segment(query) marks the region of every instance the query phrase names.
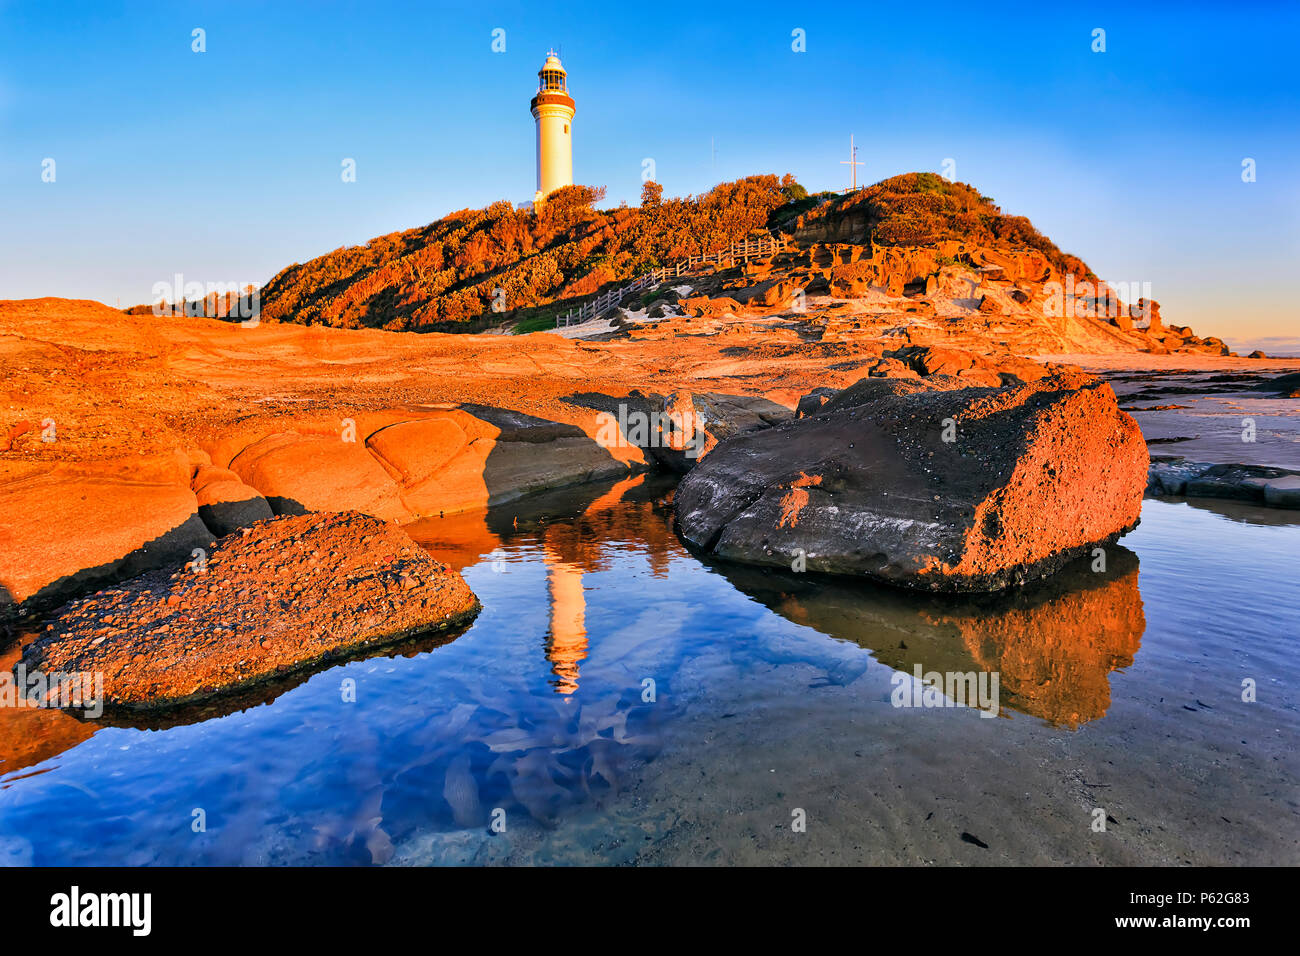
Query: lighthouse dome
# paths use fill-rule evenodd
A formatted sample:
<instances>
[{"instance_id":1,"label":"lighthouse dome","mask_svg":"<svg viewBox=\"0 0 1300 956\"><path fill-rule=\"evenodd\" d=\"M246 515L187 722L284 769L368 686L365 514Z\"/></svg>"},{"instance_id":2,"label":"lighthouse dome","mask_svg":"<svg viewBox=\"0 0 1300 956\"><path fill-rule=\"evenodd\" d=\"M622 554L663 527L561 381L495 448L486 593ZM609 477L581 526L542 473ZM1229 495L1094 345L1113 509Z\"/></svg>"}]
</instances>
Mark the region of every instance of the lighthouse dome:
<instances>
[{"instance_id":1,"label":"lighthouse dome","mask_svg":"<svg viewBox=\"0 0 1300 956\"><path fill-rule=\"evenodd\" d=\"M552 51L548 53L542 69L538 72L539 80L538 92L543 93L550 92L567 93L567 76L558 55Z\"/></svg>"}]
</instances>

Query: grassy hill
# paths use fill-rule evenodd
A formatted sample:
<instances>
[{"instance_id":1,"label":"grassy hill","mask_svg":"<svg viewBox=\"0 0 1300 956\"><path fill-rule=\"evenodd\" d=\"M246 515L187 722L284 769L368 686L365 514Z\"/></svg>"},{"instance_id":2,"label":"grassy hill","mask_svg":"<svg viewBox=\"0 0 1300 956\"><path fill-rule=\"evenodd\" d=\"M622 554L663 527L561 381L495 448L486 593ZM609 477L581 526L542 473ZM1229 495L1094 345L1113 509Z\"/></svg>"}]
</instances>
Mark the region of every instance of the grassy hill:
<instances>
[{"instance_id":1,"label":"grassy hill","mask_svg":"<svg viewBox=\"0 0 1300 956\"><path fill-rule=\"evenodd\" d=\"M927 172L893 177L849 195L820 194L810 197L790 176L758 175L719 185L699 196L664 199L660 185L646 183L640 208L596 209L605 190L573 185L555 193L539 211L515 209L508 201L456 212L423 227L380 236L361 246L345 247L281 271L260 291L263 318L347 328L380 327L390 330L470 330L511 320L544 328L551 313L549 303L590 294L686 256L712 251L771 227L792 232L852 220L855 240L894 245L924 245L950 237L982 244L1037 248L1062 270L1088 275L1085 263L1062 252L1023 217L1003 215L993 202L968 186Z\"/></svg>"},{"instance_id":2,"label":"grassy hill","mask_svg":"<svg viewBox=\"0 0 1300 956\"><path fill-rule=\"evenodd\" d=\"M361 246L347 247L280 271L261 292L263 318L353 328L366 326L397 330L449 329L479 320L519 317L551 301L594 293L607 283L631 278L657 265L724 246L766 226L773 211L787 204L797 188L792 179L763 174L720 185L698 197L663 199L659 185L647 183L641 208L595 209L605 190L573 185L553 194L540 211L518 210L504 200L479 210L463 209L421 228L381 236Z\"/></svg>"},{"instance_id":3,"label":"grassy hill","mask_svg":"<svg viewBox=\"0 0 1300 956\"><path fill-rule=\"evenodd\" d=\"M1072 273L1079 278L1094 278L1088 266L1078 257L1064 253L1048 238L1040 233L1026 217L1004 215L992 199L965 183L952 182L934 173L911 173L899 175L822 204L803 213L796 221L796 230L814 232L820 227L850 226L855 241L869 241L885 245L924 246L943 240L957 240L993 247L1031 248L1043 253L1062 274Z\"/></svg>"}]
</instances>

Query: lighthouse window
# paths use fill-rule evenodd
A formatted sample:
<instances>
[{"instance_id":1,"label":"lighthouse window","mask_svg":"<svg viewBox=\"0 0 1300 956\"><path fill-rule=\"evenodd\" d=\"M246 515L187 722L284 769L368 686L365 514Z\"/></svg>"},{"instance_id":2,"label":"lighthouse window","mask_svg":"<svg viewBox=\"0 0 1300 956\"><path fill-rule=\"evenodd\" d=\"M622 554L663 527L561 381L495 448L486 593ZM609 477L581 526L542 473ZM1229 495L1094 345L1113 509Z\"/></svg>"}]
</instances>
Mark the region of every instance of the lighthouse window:
<instances>
[{"instance_id":1,"label":"lighthouse window","mask_svg":"<svg viewBox=\"0 0 1300 956\"><path fill-rule=\"evenodd\" d=\"M570 133L569 132L569 125L565 123L563 127L563 132L566 134Z\"/></svg>"},{"instance_id":2,"label":"lighthouse window","mask_svg":"<svg viewBox=\"0 0 1300 956\"><path fill-rule=\"evenodd\" d=\"M543 71L542 78L542 90L564 90L564 75L557 71Z\"/></svg>"}]
</instances>

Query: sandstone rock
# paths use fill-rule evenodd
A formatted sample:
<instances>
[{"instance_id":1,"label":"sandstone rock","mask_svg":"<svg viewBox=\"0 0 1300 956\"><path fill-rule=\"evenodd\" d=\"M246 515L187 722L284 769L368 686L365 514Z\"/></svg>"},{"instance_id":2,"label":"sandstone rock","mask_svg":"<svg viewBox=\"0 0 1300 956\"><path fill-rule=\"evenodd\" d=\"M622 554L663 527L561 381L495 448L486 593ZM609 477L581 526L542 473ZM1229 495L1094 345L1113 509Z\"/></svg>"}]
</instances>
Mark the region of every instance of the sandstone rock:
<instances>
[{"instance_id":1,"label":"sandstone rock","mask_svg":"<svg viewBox=\"0 0 1300 956\"><path fill-rule=\"evenodd\" d=\"M579 435L560 437L543 444L498 439L484 461L482 479L488 495L487 504L496 504L544 490L608 478L625 477L629 474L629 465L580 431ZM453 461L447 468L448 475L453 473L459 462ZM433 514L432 508L419 513ZM478 461L476 454L470 460Z\"/></svg>"},{"instance_id":2,"label":"sandstone rock","mask_svg":"<svg viewBox=\"0 0 1300 956\"><path fill-rule=\"evenodd\" d=\"M675 471L686 472L711 452L719 443L737 435L767 428L778 422L792 419L793 413L787 408L760 396L728 395L681 390L666 397L662 403L660 420L662 427L648 449L653 457L663 465Z\"/></svg>"},{"instance_id":3,"label":"sandstone rock","mask_svg":"<svg viewBox=\"0 0 1300 956\"><path fill-rule=\"evenodd\" d=\"M234 472L211 465L200 465L191 484L196 496L199 516L214 535L221 537L259 521L274 516L271 507L257 490L243 483Z\"/></svg>"},{"instance_id":4,"label":"sandstone rock","mask_svg":"<svg viewBox=\"0 0 1300 956\"><path fill-rule=\"evenodd\" d=\"M837 263L837 259L834 248L821 243L811 243L808 248L808 256L807 261L810 268L816 270L824 270L832 268Z\"/></svg>"},{"instance_id":5,"label":"sandstone rock","mask_svg":"<svg viewBox=\"0 0 1300 956\"><path fill-rule=\"evenodd\" d=\"M791 308L795 286L794 282L789 279L771 284L756 300L751 300L750 305L756 304L768 308L781 308L786 309Z\"/></svg>"},{"instance_id":6,"label":"sandstone rock","mask_svg":"<svg viewBox=\"0 0 1300 956\"><path fill-rule=\"evenodd\" d=\"M872 263L864 260L851 263L836 265L831 268L829 283L830 294L842 298L855 298L863 296L870 292L873 283L876 279L876 270Z\"/></svg>"},{"instance_id":7,"label":"sandstone rock","mask_svg":"<svg viewBox=\"0 0 1300 956\"><path fill-rule=\"evenodd\" d=\"M0 620L16 618L18 611L33 612L55 606L75 594L166 564L180 565L195 548L207 548L214 537L199 517L195 495L187 486L133 482L55 472L0 485Z\"/></svg>"},{"instance_id":8,"label":"sandstone rock","mask_svg":"<svg viewBox=\"0 0 1300 956\"><path fill-rule=\"evenodd\" d=\"M981 387L991 387L996 388L1008 383L1004 381L1003 375L991 369L976 366L958 371L956 375L965 385Z\"/></svg>"},{"instance_id":9,"label":"sandstone rock","mask_svg":"<svg viewBox=\"0 0 1300 956\"><path fill-rule=\"evenodd\" d=\"M1185 493L1187 481L1209 467L1209 463L1191 463L1179 460L1174 462L1160 461L1153 461L1149 467L1148 492L1158 496L1162 495L1181 496Z\"/></svg>"},{"instance_id":10,"label":"sandstone rock","mask_svg":"<svg viewBox=\"0 0 1300 956\"><path fill-rule=\"evenodd\" d=\"M739 437L720 445L683 480L675 496L679 532L694 546L732 560L787 567L801 555L808 570L865 575L894 584L935 591L992 591L1048 575L1100 543L1113 541L1138 523L1149 458L1137 423L1119 409L1110 386L1080 372L1046 377L1033 384L999 389L963 389L882 396Z\"/></svg>"},{"instance_id":11,"label":"sandstone rock","mask_svg":"<svg viewBox=\"0 0 1300 956\"><path fill-rule=\"evenodd\" d=\"M21 661L29 673L102 672L107 707L130 709L159 709L190 703L310 669L351 654L417 634L461 626L478 611L478 602L459 574L432 558L397 527L359 513L309 515L269 519L214 545L204 571L155 571L62 608L45 634L26 648Z\"/></svg>"},{"instance_id":12,"label":"sandstone rock","mask_svg":"<svg viewBox=\"0 0 1300 956\"><path fill-rule=\"evenodd\" d=\"M908 378L920 378L919 373L914 369L904 362L896 358L883 358L870 368L868 375L873 377Z\"/></svg>"},{"instance_id":13,"label":"sandstone rock","mask_svg":"<svg viewBox=\"0 0 1300 956\"><path fill-rule=\"evenodd\" d=\"M1251 359L1266 359L1269 357L1261 350L1253 350L1247 357Z\"/></svg>"},{"instance_id":14,"label":"sandstone rock","mask_svg":"<svg viewBox=\"0 0 1300 956\"><path fill-rule=\"evenodd\" d=\"M956 380L938 376L923 380L914 374L912 378L891 378L865 377L830 396L822 407L821 412L831 412L863 406L882 398L912 395L921 392L929 392L956 386Z\"/></svg>"},{"instance_id":15,"label":"sandstone rock","mask_svg":"<svg viewBox=\"0 0 1300 956\"><path fill-rule=\"evenodd\" d=\"M827 295L831 293L829 281L824 275L817 275L809 278L804 286L804 291L806 296L822 295Z\"/></svg>"},{"instance_id":16,"label":"sandstone rock","mask_svg":"<svg viewBox=\"0 0 1300 956\"><path fill-rule=\"evenodd\" d=\"M400 500L397 486L361 440L345 441L342 436L304 435L288 432L269 436L247 447L231 461L230 470L264 496L276 514L302 514L309 511L355 510L388 520L407 519L411 516Z\"/></svg>"},{"instance_id":17,"label":"sandstone rock","mask_svg":"<svg viewBox=\"0 0 1300 956\"><path fill-rule=\"evenodd\" d=\"M1185 482L1182 494L1191 497L1227 498L1264 503L1264 481L1284 476L1285 472L1281 469L1235 464L1213 464L1188 477Z\"/></svg>"},{"instance_id":18,"label":"sandstone rock","mask_svg":"<svg viewBox=\"0 0 1300 956\"><path fill-rule=\"evenodd\" d=\"M937 374L955 375L960 371L972 368L976 363L975 357L963 350L935 347L924 348L912 357L912 366L924 375Z\"/></svg>"},{"instance_id":19,"label":"sandstone rock","mask_svg":"<svg viewBox=\"0 0 1300 956\"><path fill-rule=\"evenodd\" d=\"M482 405L466 405L417 420L396 423L371 434L366 445L400 485L400 499L406 511L415 516L440 515L508 501L529 493L601 478L626 476L629 464L611 454L578 426Z\"/></svg>"},{"instance_id":20,"label":"sandstone rock","mask_svg":"<svg viewBox=\"0 0 1300 956\"><path fill-rule=\"evenodd\" d=\"M681 300L681 306L686 314L698 317L713 317L730 313L734 314L741 311L741 306L735 299L728 297L711 298L707 296L702 295L691 297Z\"/></svg>"},{"instance_id":21,"label":"sandstone rock","mask_svg":"<svg viewBox=\"0 0 1300 956\"><path fill-rule=\"evenodd\" d=\"M417 485L431 478L471 441L495 437L495 429L476 427L471 415L450 413L444 416L395 423L373 432L366 440L367 447L394 479L407 486Z\"/></svg>"},{"instance_id":22,"label":"sandstone rock","mask_svg":"<svg viewBox=\"0 0 1300 956\"><path fill-rule=\"evenodd\" d=\"M1045 365L1028 358L1012 355L998 355L990 358L990 365L1000 376L1003 384L1018 384L1032 382L1052 373L1052 369Z\"/></svg>"},{"instance_id":23,"label":"sandstone rock","mask_svg":"<svg viewBox=\"0 0 1300 956\"><path fill-rule=\"evenodd\" d=\"M1134 315L1149 318L1148 331L1155 332L1160 330L1162 326L1159 302L1143 298L1139 298L1135 306Z\"/></svg>"},{"instance_id":24,"label":"sandstone rock","mask_svg":"<svg viewBox=\"0 0 1300 956\"><path fill-rule=\"evenodd\" d=\"M710 300L707 295L686 296L679 300L679 306L685 315L698 317L704 314L703 310L705 305Z\"/></svg>"},{"instance_id":25,"label":"sandstone rock","mask_svg":"<svg viewBox=\"0 0 1300 956\"><path fill-rule=\"evenodd\" d=\"M802 343L788 347L736 319L675 319L627 326L623 340L580 342L547 333L528 336L413 335L289 324L269 324L253 339L239 324L126 315L96 304L54 300L0 303L0 358L10 417L0 425L0 495L6 495L0 530L0 602L16 611L9 590L60 584L45 597L58 603L83 588L184 558L212 540L200 517L209 513L190 488L200 463L227 467L244 452L226 494L256 487L251 467L272 471L282 497L312 492L314 507L367 507L404 519L411 514L437 514L456 502L467 509L525 489L619 468L591 443L596 431L569 399L575 388L602 389L616 396L637 387L662 395L683 388L719 393L789 389L789 405L817 384L843 386L866 374L872 362L907 345L963 348L990 356L992 369L1026 378L1034 364L1006 354L1135 353L1143 339L1091 321L1045 322L1038 304L1007 319L968 315L967 286L951 263L975 261L975 246L939 241L931 249L873 247L864 233L858 245L825 247L774 258L769 280L818 276L808 290L810 311L797 333ZM531 445L443 429L412 441L405 426L383 435L388 426L430 416L430 401L498 403L579 425L581 430ZM831 289L824 272L853 265L864 279L891 270L907 283L927 278L942 258L939 317L913 322L907 301L812 301ZM326 454L325 479L302 467L312 455L279 451L268 437L289 431L319 442L346 417L357 422L357 441L339 470ZM715 294L723 279L695 274L668 282L655 296ZM892 357L873 372L916 379L917 372ZM41 476L49 481L41 495L16 493L17 484ZM58 421L58 443L42 441L45 417ZM636 449L611 449L632 457L640 468L648 455ZM453 460L439 434L457 444ZM541 455L536 473L528 463L532 451ZM1169 336L1189 331L1170 325Z\"/></svg>"}]
</instances>

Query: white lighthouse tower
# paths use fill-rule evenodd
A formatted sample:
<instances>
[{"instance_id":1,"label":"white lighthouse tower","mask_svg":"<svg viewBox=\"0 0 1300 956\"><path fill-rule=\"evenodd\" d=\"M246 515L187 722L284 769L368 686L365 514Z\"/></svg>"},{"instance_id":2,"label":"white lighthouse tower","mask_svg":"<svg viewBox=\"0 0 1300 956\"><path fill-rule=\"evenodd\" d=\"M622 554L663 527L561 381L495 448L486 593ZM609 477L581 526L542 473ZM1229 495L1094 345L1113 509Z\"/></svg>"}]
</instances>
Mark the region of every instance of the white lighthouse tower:
<instances>
[{"instance_id":1,"label":"white lighthouse tower","mask_svg":"<svg viewBox=\"0 0 1300 956\"><path fill-rule=\"evenodd\" d=\"M538 203L555 190L573 183L572 166L571 124L576 111L574 100L568 95L567 76L559 57L554 51L550 51L539 74L538 90L530 105L537 129L537 191L533 200Z\"/></svg>"}]
</instances>

